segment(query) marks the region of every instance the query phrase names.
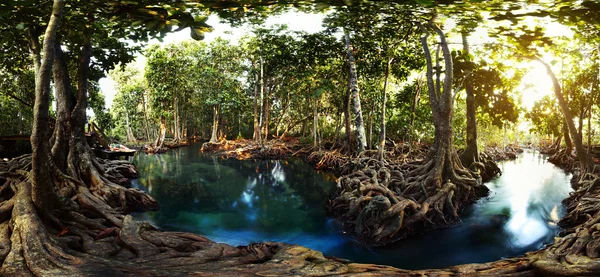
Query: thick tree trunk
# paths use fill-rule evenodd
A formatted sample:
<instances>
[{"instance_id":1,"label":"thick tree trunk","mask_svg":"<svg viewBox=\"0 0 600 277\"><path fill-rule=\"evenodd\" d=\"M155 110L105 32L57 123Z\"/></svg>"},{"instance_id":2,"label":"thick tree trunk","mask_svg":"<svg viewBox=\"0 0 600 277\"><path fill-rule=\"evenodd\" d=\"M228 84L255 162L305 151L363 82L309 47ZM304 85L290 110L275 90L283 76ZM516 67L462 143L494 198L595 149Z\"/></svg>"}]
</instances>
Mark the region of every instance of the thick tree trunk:
<instances>
[{"instance_id":1,"label":"thick tree trunk","mask_svg":"<svg viewBox=\"0 0 600 277\"><path fill-rule=\"evenodd\" d=\"M356 67L353 52L353 48L350 42L350 37L347 32L345 35L346 44L349 67L350 90L353 103L353 110L357 132L357 152L359 153L365 150L367 144L364 123L362 114L360 97Z\"/></svg>"},{"instance_id":2,"label":"thick tree trunk","mask_svg":"<svg viewBox=\"0 0 600 277\"><path fill-rule=\"evenodd\" d=\"M71 82L67 65L60 44L57 42L55 46L55 54L53 70L54 86L56 101L56 121L52 141L53 145L51 151L52 157L54 162L59 169L64 171L66 169L67 165L68 144L71 131L71 112L74 108L75 102L71 89Z\"/></svg>"},{"instance_id":3,"label":"thick tree trunk","mask_svg":"<svg viewBox=\"0 0 600 277\"><path fill-rule=\"evenodd\" d=\"M393 60L392 58L388 58L385 75L384 81L383 92L383 97L381 109L382 110L381 129L381 136L379 148L380 153L378 158L382 161L385 160L385 151L386 129L386 111L387 93L387 89L390 71L391 64Z\"/></svg>"},{"instance_id":4,"label":"thick tree trunk","mask_svg":"<svg viewBox=\"0 0 600 277\"><path fill-rule=\"evenodd\" d=\"M217 105L213 105L213 117L212 132L210 142L215 143L219 142L218 141L218 137L219 119L219 106Z\"/></svg>"},{"instance_id":5,"label":"thick tree trunk","mask_svg":"<svg viewBox=\"0 0 600 277\"><path fill-rule=\"evenodd\" d=\"M577 130L573 121L572 115L567 103L564 98L560 84L556 76L553 72L549 64L548 64L539 57L533 57L538 61L544 65L548 74L551 78L553 83L554 89L555 94L563 112L564 117L566 122L568 131L574 139L575 143L575 149L583 171L591 171L593 164L581 142L581 139L578 138Z\"/></svg>"},{"instance_id":6,"label":"thick tree trunk","mask_svg":"<svg viewBox=\"0 0 600 277\"><path fill-rule=\"evenodd\" d=\"M56 35L61 18L64 5L64 1L60 0L55 0L53 5L52 12L44 37L43 48L42 52L43 56L38 72L36 72L37 79L36 90L36 95L34 107L34 119L31 137L32 151L32 167L31 171L32 191L32 200L35 206L38 211L47 211L48 207L47 204L52 201L52 197L54 194L50 178L49 163L51 162L50 155L49 137L48 135L50 83L54 59Z\"/></svg>"},{"instance_id":7,"label":"thick tree trunk","mask_svg":"<svg viewBox=\"0 0 600 277\"><path fill-rule=\"evenodd\" d=\"M461 156L461 160L465 166L469 166L475 162L479 162L479 154L477 142L477 132L476 111L475 100L471 72L468 72L465 78L466 106L466 147ZM469 55L469 47L467 37L467 33L463 32L461 33L463 44L463 55Z\"/></svg>"}]
</instances>

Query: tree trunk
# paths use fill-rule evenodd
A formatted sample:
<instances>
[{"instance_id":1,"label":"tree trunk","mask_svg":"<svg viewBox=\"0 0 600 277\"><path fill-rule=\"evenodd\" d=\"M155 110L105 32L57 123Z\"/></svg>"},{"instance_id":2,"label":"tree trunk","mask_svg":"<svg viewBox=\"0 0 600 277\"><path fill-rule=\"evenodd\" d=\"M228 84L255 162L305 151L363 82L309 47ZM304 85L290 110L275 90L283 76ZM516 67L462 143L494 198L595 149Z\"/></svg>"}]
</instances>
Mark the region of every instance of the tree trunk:
<instances>
[{"instance_id":1,"label":"tree trunk","mask_svg":"<svg viewBox=\"0 0 600 277\"><path fill-rule=\"evenodd\" d=\"M538 57L533 57L538 61L544 65L548 74L551 78L553 83L554 89L555 94L563 112L564 117L566 122L568 131L574 139L575 143L575 149L583 171L588 171L592 170L593 163L592 163L583 146L580 139L578 139L577 129L576 129L571 112L566 101L563 96L561 87L558 80L556 76L553 72L549 64L548 64Z\"/></svg>"},{"instance_id":2,"label":"tree trunk","mask_svg":"<svg viewBox=\"0 0 600 277\"><path fill-rule=\"evenodd\" d=\"M67 166L66 162L67 158L69 139L71 131L71 112L74 108L75 102L71 89L71 82L68 69L60 44L57 42L55 45L55 53L53 71L55 98L56 96L56 122L53 135L51 142L53 145L51 151L52 157L54 162L59 169L64 171ZM66 124L58 124L63 122Z\"/></svg>"},{"instance_id":3,"label":"tree trunk","mask_svg":"<svg viewBox=\"0 0 600 277\"><path fill-rule=\"evenodd\" d=\"M264 58L260 57L260 99L260 105L259 124L258 139L263 146L264 146L264 142L262 138L262 133L264 121L264 90L264 70L263 59Z\"/></svg>"},{"instance_id":4,"label":"tree trunk","mask_svg":"<svg viewBox=\"0 0 600 277\"><path fill-rule=\"evenodd\" d=\"M173 115L174 125L174 141L177 142L181 141L181 136L179 126L179 110L177 98L178 97L174 97L174 111Z\"/></svg>"},{"instance_id":5,"label":"tree trunk","mask_svg":"<svg viewBox=\"0 0 600 277\"><path fill-rule=\"evenodd\" d=\"M125 110L126 120L126 125L127 141L130 142L135 142L136 140L135 136L134 136L130 126L129 117L129 113L126 108Z\"/></svg>"},{"instance_id":6,"label":"tree trunk","mask_svg":"<svg viewBox=\"0 0 600 277\"><path fill-rule=\"evenodd\" d=\"M216 143L218 142L218 138L219 118L219 105L213 105L213 117L212 132L210 142L212 143Z\"/></svg>"},{"instance_id":7,"label":"tree trunk","mask_svg":"<svg viewBox=\"0 0 600 277\"><path fill-rule=\"evenodd\" d=\"M145 91L142 95L141 100L142 98L142 103L144 119L144 126L146 135L146 139L147 141L150 140L151 137L149 123L147 112L145 96Z\"/></svg>"},{"instance_id":8,"label":"tree trunk","mask_svg":"<svg viewBox=\"0 0 600 277\"><path fill-rule=\"evenodd\" d=\"M583 130L584 118L586 114L586 106L582 104L579 111L578 122L578 138L580 141L580 143L583 143L582 138L583 140Z\"/></svg>"},{"instance_id":9,"label":"tree trunk","mask_svg":"<svg viewBox=\"0 0 600 277\"><path fill-rule=\"evenodd\" d=\"M254 86L254 102L253 123L253 131L254 129L253 135L253 139L254 141L258 141L260 140L259 115L258 105L259 97L259 92L258 77L258 73L255 73L255 82L256 82ZM261 67L262 69L262 64Z\"/></svg>"},{"instance_id":10,"label":"tree trunk","mask_svg":"<svg viewBox=\"0 0 600 277\"><path fill-rule=\"evenodd\" d=\"M291 105L292 100L291 102L289 91L287 94L286 101L284 105L283 109L280 116L279 117L276 124L276 136L279 137L280 125L288 110Z\"/></svg>"},{"instance_id":11,"label":"tree trunk","mask_svg":"<svg viewBox=\"0 0 600 277\"><path fill-rule=\"evenodd\" d=\"M346 44L350 75L349 73L351 95L353 102L353 110L356 122L357 136L357 141L358 145L357 152L359 153L365 150L367 142L366 141L365 129L362 114L361 105L356 66L353 54L353 48L350 42L350 37L347 32L345 35Z\"/></svg>"},{"instance_id":12,"label":"tree trunk","mask_svg":"<svg viewBox=\"0 0 600 277\"><path fill-rule=\"evenodd\" d=\"M587 148L588 154L592 155L591 154L591 126L592 108L592 101L589 101L588 107L587 126Z\"/></svg>"},{"instance_id":13,"label":"tree trunk","mask_svg":"<svg viewBox=\"0 0 600 277\"><path fill-rule=\"evenodd\" d=\"M414 123L416 116L416 109L418 106L420 100L422 84L421 83L421 78L419 77L417 81L417 86L414 97L413 102L411 106L411 112L410 123L409 138L410 136L409 142L412 142L412 136L414 128Z\"/></svg>"},{"instance_id":14,"label":"tree trunk","mask_svg":"<svg viewBox=\"0 0 600 277\"><path fill-rule=\"evenodd\" d=\"M386 129L386 113L387 91L388 81L389 77L391 64L393 60L392 58L388 58L385 75L383 90L383 97L381 109L382 110L381 129L381 136L379 148L380 153L379 158L381 161L385 160L385 151Z\"/></svg>"},{"instance_id":15,"label":"tree trunk","mask_svg":"<svg viewBox=\"0 0 600 277\"><path fill-rule=\"evenodd\" d=\"M166 134L166 120L164 116L161 116L160 121L159 129L157 138L154 144L154 148L155 152L161 151L159 150L162 149L164 142Z\"/></svg>"},{"instance_id":16,"label":"tree trunk","mask_svg":"<svg viewBox=\"0 0 600 277\"><path fill-rule=\"evenodd\" d=\"M317 101L317 98L315 96L313 103L313 133L313 146L315 149L317 148L318 140L317 130L318 120Z\"/></svg>"},{"instance_id":17,"label":"tree trunk","mask_svg":"<svg viewBox=\"0 0 600 277\"><path fill-rule=\"evenodd\" d=\"M352 149L352 137L351 122L350 117L351 119L351 108L350 110L351 102L351 91L350 89L351 85L350 78L348 78L348 86L344 102L344 116L345 130L348 147L348 149ZM348 76L350 76L350 71L348 71Z\"/></svg>"},{"instance_id":18,"label":"tree trunk","mask_svg":"<svg viewBox=\"0 0 600 277\"><path fill-rule=\"evenodd\" d=\"M372 149L373 130L373 106L372 104L370 110L369 108L368 119L368 126L367 145L367 149Z\"/></svg>"},{"instance_id":19,"label":"tree trunk","mask_svg":"<svg viewBox=\"0 0 600 277\"><path fill-rule=\"evenodd\" d=\"M472 72L467 72L467 76L465 77L466 107L466 147L461 156L461 161L465 166L469 166L475 162L479 162L479 155L477 141L477 133L476 110L472 79L471 76ZM463 55L469 55L469 48L466 31L461 33L463 44Z\"/></svg>"},{"instance_id":20,"label":"tree trunk","mask_svg":"<svg viewBox=\"0 0 600 277\"><path fill-rule=\"evenodd\" d=\"M59 0L55 0L52 9L52 13L45 33L42 52L43 56L38 72L36 72L37 80L35 91L36 95L34 107L34 117L31 137L32 153L32 167L31 171L32 191L32 199L35 206L38 211L47 211L48 207L47 204L53 201L51 197L55 195L52 189L49 167L50 159L49 137L48 136L49 109L50 81L54 59L56 35L61 18L64 5L64 1Z\"/></svg>"},{"instance_id":21,"label":"tree trunk","mask_svg":"<svg viewBox=\"0 0 600 277\"><path fill-rule=\"evenodd\" d=\"M266 93L264 98L263 105L263 117L262 132L261 130L262 135L261 142L262 140L263 144L267 142L268 138L269 131L270 111L270 104L269 93Z\"/></svg>"}]
</instances>

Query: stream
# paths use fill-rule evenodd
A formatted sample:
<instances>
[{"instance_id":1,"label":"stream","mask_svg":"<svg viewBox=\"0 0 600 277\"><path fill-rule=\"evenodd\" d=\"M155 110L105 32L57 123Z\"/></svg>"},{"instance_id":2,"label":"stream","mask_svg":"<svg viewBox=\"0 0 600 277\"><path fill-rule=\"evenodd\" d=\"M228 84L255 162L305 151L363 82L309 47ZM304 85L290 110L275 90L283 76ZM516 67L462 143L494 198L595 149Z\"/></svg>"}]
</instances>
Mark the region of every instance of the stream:
<instances>
[{"instance_id":1,"label":"stream","mask_svg":"<svg viewBox=\"0 0 600 277\"><path fill-rule=\"evenodd\" d=\"M302 245L322 252L327 256L334 256L362 263L376 263L408 269L440 268L458 264L486 262L523 254L553 242L553 238L560 228L555 225L565 212L560 202L571 192L570 175L546 161L546 156L528 149L515 160L499 163L503 175L485 184L490 190L490 194L465 210L462 215L462 224L412 237L384 247L370 248L362 246L343 233L336 221L328 217L324 207L331 192L335 187L335 176L314 170L310 164L295 159L276 161L222 159L205 155L200 152L200 143L158 155L135 154L134 163L138 166L141 177L133 181L133 186L146 191L161 204L160 211L135 214L137 220L147 221L163 230L199 233L214 241L234 245L246 245L254 242L271 241Z\"/></svg>"}]
</instances>

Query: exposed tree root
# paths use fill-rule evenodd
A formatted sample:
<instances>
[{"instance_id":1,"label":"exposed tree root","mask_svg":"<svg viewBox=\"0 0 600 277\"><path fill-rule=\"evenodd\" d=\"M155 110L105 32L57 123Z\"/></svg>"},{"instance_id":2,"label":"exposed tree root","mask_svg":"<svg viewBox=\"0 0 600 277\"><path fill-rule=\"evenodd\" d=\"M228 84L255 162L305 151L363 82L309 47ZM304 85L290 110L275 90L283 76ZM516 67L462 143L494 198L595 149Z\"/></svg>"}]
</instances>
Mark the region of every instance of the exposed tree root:
<instances>
[{"instance_id":1,"label":"exposed tree root","mask_svg":"<svg viewBox=\"0 0 600 277\"><path fill-rule=\"evenodd\" d=\"M121 203L101 193L94 185L84 186L65 176L55 175L56 189L77 184L79 189L67 204L53 212L63 226L58 227L38 216L32 201L28 173L31 164L29 156L22 156L7 162L0 163L0 275L5 276L307 276L345 275L350 276L434 276L457 275L514 276L562 275L575 276L597 276L600 271L600 181L598 171L582 173L575 190L565 202L568 213L559 223L565 230L554 244L545 249L528 253L522 257L481 264L469 264L440 269L410 271L386 266L352 263L342 259L325 257L319 252L302 247L276 243L260 243L238 248L213 242L199 235L175 232L162 232L147 223L139 223L126 216ZM455 175L439 187L415 185L414 180L420 180L427 185L429 173L436 168L429 163L398 164L375 160L368 152L345 164L363 165L363 169L339 178L340 188L352 201L332 200L332 205L348 205L346 214L357 214L353 226L357 234L367 234L382 241L389 241L392 236L408 232L399 229L412 229L425 225L450 223L460 208L459 197L470 197L462 191L469 185L464 170L458 168ZM107 179L118 172L133 173L124 162L99 161L105 170L100 177ZM320 155L324 163L336 163L340 161L336 153ZM380 221L388 224L372 225Z\"/></svg>"},{"instance_id":2,"label":"exposed tree root","mask_svg":"<svg viewBox=\"0 0 600 277\"><path fill-rule=\"evenodd\" d=\"M576 156L572 155L571 153L567 153L567 149L564 148L557 151L551 156L548 159L548 161L557 166L563 169L568 172L571 172L579 166L579 163Z\"/></svg>"},{"instance_id":3,"label":"exposed tree root","mask_svg":"<svg viewBox=\"0 0 600 277\"><path fill-rule=\"evenodd\" d=\"M464 205L478 198L474 188L480 186L472 172L456 167L449 171L447 180L440 180L440 167L436 165L436 159L432 159L424 163L390 163L376 159L376 152L372 153L365 151L357 158L348 162L343 168L353 168L352 173L338 178L338 187L334 199L330 201L328 208L329 212L344 224L345 228L361 242L370 245L382 245L424 231L452 225L460 220L458 215Z\"/></svg>"}]
</instances>

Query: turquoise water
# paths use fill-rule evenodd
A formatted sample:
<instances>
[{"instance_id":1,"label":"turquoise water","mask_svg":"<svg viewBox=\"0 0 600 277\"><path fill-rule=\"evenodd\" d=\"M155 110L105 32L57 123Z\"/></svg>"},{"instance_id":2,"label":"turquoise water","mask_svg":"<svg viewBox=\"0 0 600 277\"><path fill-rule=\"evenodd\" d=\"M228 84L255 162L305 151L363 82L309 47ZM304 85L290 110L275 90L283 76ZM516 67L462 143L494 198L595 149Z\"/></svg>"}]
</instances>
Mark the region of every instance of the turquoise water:
<instances>
[{"instance_id":1,"label":"turquoise water","mask_svg":"<svg viewBox=\"0 0 600 277\"><path fill-rule=\"evenodd\" d=\"M545 157L537 153L527 152L519 156L518 160L501 163L502 176L486 184L491 190L490 196L479 201L466 210L462 217L462 223L450 228L435 231L380 248L367 248L357 243L343 233L336 221L327 217L324 207L331 192L335 187L335 176L314 170L309 164L298 160L280 161L267 161L253 160L241 161L217 158L204 155L200 152L200 145L193 145L158 155L138 154L133 158L142 175L133 185L150 193L161 205L160 211L136 214L137 220L145 220L164 230L183 231L198 233L218 242L239 245L263 241L275 241L301 245L321 251L327 256L334 256L358 262L384 264L410 269L436 268L465 263L485 262L522 254L529 251L538 249L551 242L558 229L556 222L565 213L560 203L571 190L569 182L571 176L545 161Z\"/></svg>"}]
</instances>

